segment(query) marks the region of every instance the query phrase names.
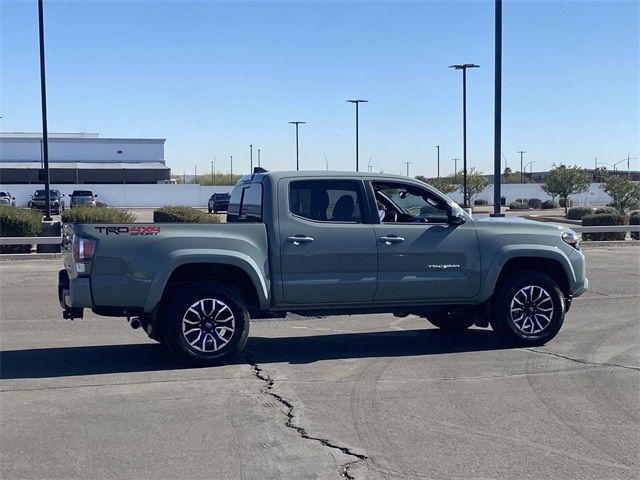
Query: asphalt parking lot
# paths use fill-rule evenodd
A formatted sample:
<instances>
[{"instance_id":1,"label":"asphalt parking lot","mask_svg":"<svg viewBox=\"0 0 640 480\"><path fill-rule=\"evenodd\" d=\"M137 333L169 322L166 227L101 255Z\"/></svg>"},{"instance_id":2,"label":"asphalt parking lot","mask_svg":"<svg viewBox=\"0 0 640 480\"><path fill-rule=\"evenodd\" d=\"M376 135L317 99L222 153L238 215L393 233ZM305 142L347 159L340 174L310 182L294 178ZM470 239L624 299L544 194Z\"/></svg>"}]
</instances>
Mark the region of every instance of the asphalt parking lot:
<instances>
[{"instance_id":1,"label":"asphalt parking lot","mask_svg":"<svg viewBox=\"0 0 640 480\"><path fill-rule=\"evenodd\" d=\"M89 315L73 322L62 319L56 296L58 261L0 262L0 415L0 478L30 478L365 479L634 479L640 478L640 253L639 247L587 248L589 292L575 301L560 334L548 345L533 349L505 349L488 329L473 328L461 334L444 334L417 317L397 318L387 315L255 321L245 354L230 366L199 369L184 368L166 356L162 347L129 328L124 320Z\"/></svg>"}]
</instances>

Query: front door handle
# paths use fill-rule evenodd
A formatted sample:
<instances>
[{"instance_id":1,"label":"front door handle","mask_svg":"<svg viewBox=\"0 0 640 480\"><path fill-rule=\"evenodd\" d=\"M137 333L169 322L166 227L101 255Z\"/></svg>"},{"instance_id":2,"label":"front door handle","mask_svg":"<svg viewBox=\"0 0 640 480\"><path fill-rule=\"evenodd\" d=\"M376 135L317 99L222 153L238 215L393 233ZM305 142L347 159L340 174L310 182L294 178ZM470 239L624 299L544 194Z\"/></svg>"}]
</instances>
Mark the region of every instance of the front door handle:
<instances>
[{"instance_id":1,"label":"front door handle","mask_svg":"<svg viewBox=\"0 0 640 480\"><path fill-rule=\"evenodd\" d=\"M314 238L302 235L295 235L297 236L292 236L287 238L287 241L294 244L295 245L299 245L307 243L310 243L314 241Z\"/></svg>"},{"instance_id":2,"label":"front door handle","mask_svg":"<svg viewBox=\"0 0 640 480\"><path fill-rule=\"evenodd\" d=\"M404 242L405 238L394 235L388 235L390 236L386 236L380 237L380 239L379 240L387 245L391 245L391 244Z\"/></svg>"}]
</instances>

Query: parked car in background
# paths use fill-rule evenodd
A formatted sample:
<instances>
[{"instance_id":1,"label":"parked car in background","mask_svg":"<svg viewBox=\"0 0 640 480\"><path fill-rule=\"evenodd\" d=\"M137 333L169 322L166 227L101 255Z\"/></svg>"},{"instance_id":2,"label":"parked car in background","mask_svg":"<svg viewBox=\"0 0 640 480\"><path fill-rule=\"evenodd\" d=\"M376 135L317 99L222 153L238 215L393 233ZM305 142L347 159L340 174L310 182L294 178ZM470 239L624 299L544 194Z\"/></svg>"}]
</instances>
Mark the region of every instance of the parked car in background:
<instances>
[{"instance_id":1,"label":"parked car in background","mask_svg":"<svg viewBox=\"0 0 640 480\"><path fill-rule=\"evenodd\" d=\"M74 190L70 196L70 208L81 206L85 206L96 207L96 198L99 196L88 190Z\"/></svg>"},{"instance_id":2,"label":"parked car in background","mask_svg":"<svg viewBox=\"0 0 640 480\"><path fill-rule=\"evenodd\" d=\"M16 206L15 196L14 198L10 193L11 192L4 191L0 191L0 205L7 205Z\"/></svg>"},{"instance_id":3,"label":"parked car in background","mask_svg":"<svg viewBox=\"0 0 640 480\"><path fill-rule=\"evenodd\" d=\"M228 209L230 198L230 194L226 193L213 193L208 202L208 213L216 213L220 211L227 211Z\"/></svg>"},{"instance_id":4,"label":"parked car in background","mask_svg":"<svg viewBox=\"0 0 640 480\"><path fill-rule=\"evenodd\" d=\"M50 191L50 212L53 214L60 214L65 208L65 204L63 198L65 195L58 190L52 189ZM28 208L33 208L44 212L46 209L46 190L42 189L43 190L36 190L28 203Z\"/></svg>"}]
</instances>

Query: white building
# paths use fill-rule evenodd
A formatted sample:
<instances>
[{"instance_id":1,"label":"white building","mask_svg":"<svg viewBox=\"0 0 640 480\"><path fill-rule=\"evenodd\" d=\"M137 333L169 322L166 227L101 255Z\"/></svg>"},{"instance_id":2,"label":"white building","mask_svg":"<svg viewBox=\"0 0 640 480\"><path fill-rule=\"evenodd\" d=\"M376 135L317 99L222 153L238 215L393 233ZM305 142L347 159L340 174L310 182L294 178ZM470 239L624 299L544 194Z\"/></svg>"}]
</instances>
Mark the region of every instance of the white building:
<instances>
[{"instance_id":1,"label":"white building","mask_svg":"<svg viewBox=\"0 0 640 480\"><path fill-rule=\"evenodd\" d=\"M74 133L70 134L48 134L48 153L51 183L89 183L93 184L108 183L157 183L170 179L170 169L165 165L164 154L165 139L107 138L102 138L96 133ZM0 133L0 183L7 184L41 183L40 171L43 166L43 154L42 135L38 133Z\"/></svg>"}]
</instances>

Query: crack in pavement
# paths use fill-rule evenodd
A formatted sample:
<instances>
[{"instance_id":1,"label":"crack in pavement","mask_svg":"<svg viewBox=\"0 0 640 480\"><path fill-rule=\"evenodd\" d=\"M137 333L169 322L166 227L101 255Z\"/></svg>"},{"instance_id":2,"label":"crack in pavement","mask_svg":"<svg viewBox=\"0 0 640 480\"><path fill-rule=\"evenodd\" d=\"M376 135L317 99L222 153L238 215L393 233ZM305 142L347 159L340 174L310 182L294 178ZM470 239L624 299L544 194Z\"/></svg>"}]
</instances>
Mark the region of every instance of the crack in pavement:
<instances>
[{"instance_id":1,"label":"crack in pavement","mask_svg":"<svg viewBox=\"0 0 640 480\"><path fill-rule=\"evenodd\" d=\"M350 449L336 444L327 439L311 436L304 428L294 424L295 417L294 410L294 406L292 403L273 391L274 381L271 376L260 367L255 360L253 352L249 352L245 351L245 356L249 364L253 369L255 376L260 380L266 383L266 387L262 392L274 398L287 409L286 413L287 419L285 426L296 431L301 438L317 442L326 447L337 450L346 455L354 457L358 460L356 460L342 465L340 476L347 479L356 479L349 472L350 467L362 461L368 460L368 456L354 452Z\"/></svg>"},{"instance_id":2,"label":"crack in pavement","mask_svg":"<svg viewBox=\"0 0 640 480\"><path fill-rule=\"evenodd\" d=\"M538 350L531 348L526 348L527 351L538 354L551 356L563 359L582 364L605 367L610 367L626 369L631 370L640 371L640 367L603 362L601 363L595 362L591 362L586 360L573 358L568 356L556 353L546 351Z\"/></svg>"}]
</instances>

